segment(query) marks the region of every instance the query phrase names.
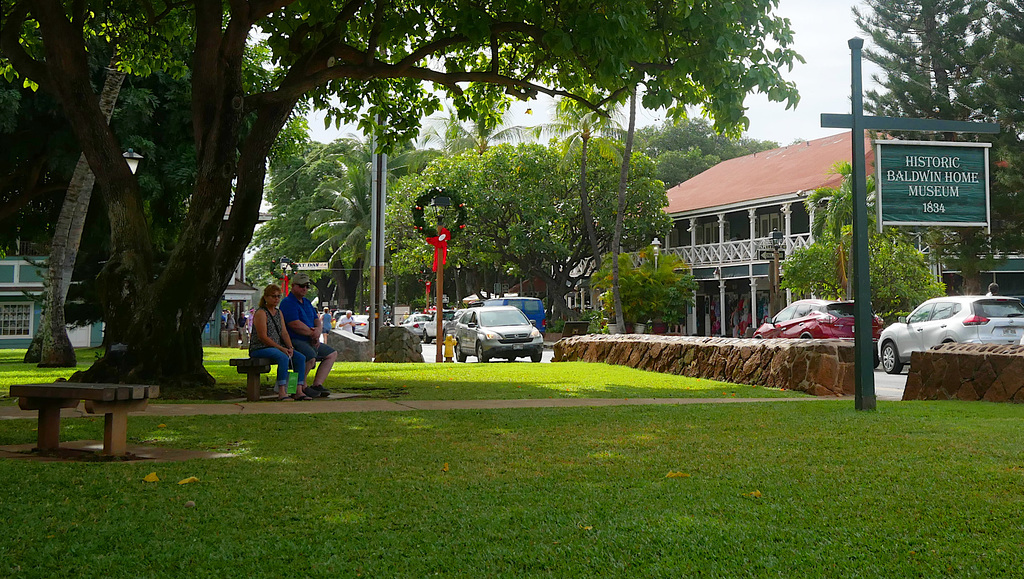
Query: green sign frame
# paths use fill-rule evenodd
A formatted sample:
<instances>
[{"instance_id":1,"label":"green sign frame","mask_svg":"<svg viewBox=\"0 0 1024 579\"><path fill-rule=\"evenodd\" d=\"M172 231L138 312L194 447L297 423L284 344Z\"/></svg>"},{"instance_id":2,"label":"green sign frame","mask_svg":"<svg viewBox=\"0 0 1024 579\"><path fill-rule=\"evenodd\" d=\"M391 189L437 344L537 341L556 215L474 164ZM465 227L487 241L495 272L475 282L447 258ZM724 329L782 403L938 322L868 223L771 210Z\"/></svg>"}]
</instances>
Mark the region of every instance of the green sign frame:
<instances>
[{"instance_id":1,"label":"green sign frame","mask_svg":"<svg viewBox=\"0 0 1024 579\"><path fill-rule=\"evenodd\" d=\"M907 226L919 226L990 227L989 147L991 143L975 143L889 140L874 140L876 173L876 202L879 229L886 225Z\"/></svg>"}]
</instances>

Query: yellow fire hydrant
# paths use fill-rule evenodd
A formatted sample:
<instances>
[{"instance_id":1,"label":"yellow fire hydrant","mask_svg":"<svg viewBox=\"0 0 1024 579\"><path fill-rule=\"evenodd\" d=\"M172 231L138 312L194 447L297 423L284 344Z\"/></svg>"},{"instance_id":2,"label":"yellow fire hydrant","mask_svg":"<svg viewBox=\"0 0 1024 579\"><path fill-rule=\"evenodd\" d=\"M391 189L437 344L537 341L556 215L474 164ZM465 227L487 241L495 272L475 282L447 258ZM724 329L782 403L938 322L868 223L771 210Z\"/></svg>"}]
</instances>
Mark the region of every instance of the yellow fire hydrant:
<instances>
[{"instance_id":1,"label":"yellow fire hydrant","mask_svg":"<svg viewBox=\"0 0 1024 579\"><path fill-rule=\"evenodd\" d=\"M454 348L456 341L453 335L446 335L444 341L444 358L445 362L452 362L454 355Z\"/></svg>"}]
</instances>

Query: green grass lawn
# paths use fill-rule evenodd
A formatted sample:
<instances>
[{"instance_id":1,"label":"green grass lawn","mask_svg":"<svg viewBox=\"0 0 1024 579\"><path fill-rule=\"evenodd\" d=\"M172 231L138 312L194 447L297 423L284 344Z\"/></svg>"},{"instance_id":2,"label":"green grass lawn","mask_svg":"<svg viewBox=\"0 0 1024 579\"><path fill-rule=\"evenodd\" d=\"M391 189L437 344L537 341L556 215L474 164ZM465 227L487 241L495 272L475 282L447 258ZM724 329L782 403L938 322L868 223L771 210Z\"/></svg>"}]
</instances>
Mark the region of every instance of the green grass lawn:
<instances>
[{"instance_id":1,"label":"green grass lawn","mask_svg":"<svg viewBox=\"0 0 1024 579\"><path fill-rule=\"evenodd\" d=\"M1024 569L1024 406L953 402L880 402L876 412L856 412L849 400L788 403L270 416L134 417L129 421L129 441L235 453L236 458L168 463L0 463L0 495L5 517L0 545L0 577L234 577L239 576L446 577L1013 577ZM31 420L0 421L0 444L31 443L35 435ZM101 418L64 420L64 440L102 437ZM162 481L148 484L142 478L154 470ZM200 481L180 486L177 481L193 476Z\"/></svg>"},{"instance_id":2,"label":"green grass lawn","mask_svg":"<svg viewBox=\"0 0 1024 579\"><path fill-rule=\"evenodd\" d=\"M326 386L333 391L359 393L371 398L432 400L447 399L622 398L717 397L786 397L804 395L796 392L704 380L637 370L621 366L576 362L543 364L494 362L487 364L424 363L408 364L336 363ZM245 396L245 376L228 364L229 359L248 355L236 349L205 348L205 366L217 381L217 386L205 395L209 399L219 399ZM6 395L11 384L54 381L58 377L70 377L74 369L42 369L21 362L25 350L0 350L0 393ZM95 351L78 351L79 369L85 369L95 358ZM262 380L266 390L271 386L273 374L264 374ZM163 392L160 401L172 402L174 392Z\"/></svg>"}]
</instances>

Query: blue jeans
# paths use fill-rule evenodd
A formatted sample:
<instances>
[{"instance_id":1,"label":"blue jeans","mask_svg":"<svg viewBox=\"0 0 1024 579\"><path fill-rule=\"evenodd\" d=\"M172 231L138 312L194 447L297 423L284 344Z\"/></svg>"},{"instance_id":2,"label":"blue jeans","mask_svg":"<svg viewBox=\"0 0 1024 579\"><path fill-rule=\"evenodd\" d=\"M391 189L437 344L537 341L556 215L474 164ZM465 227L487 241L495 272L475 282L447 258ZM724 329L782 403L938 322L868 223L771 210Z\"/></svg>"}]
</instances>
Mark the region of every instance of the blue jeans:
<instances>
[{"instance_id":1,"label":"blue jeans","mask_svg":"<svg viewBox=\"0 0 1024 579\"><path fill-rule=\"evenodd\" d=\"M285 353L278 349L269 347L250 351L250 358L267 358L273 360L273 364L277 366L277 377L276 386L283 386L288 384L289 359ZM291 362L299 376L299 384L304 386L305 380L304 381L306 359L304 355L296 350L293 354Z\"/></svg>"}]
</instances>

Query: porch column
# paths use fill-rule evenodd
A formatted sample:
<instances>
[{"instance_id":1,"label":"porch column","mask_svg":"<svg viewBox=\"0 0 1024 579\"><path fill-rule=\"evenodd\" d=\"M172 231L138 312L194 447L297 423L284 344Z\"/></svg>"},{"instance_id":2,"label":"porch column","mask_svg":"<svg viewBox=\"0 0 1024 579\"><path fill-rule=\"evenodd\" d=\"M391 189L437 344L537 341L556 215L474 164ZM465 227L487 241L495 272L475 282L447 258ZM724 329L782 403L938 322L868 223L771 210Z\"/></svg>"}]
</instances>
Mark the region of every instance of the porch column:
<instances>
[{"instance_id":1,"label":"porch column","mask_svg":"<svg viewBox=\"0 0 1024 579\"><path fill-rule=\"evenodd\" d=\"M751 256L750 259L753 260L757 258L757 248L755 239L756 235L756 209L748 209L749 225L749 235Z\"/></svg>"},{"instance_id":2,"label":"porch column","mask_svg":"<svg viewBox=\"0 0 1024 579\"><path fill-rule=\"evenodd\" d=\"M725 337L727 336L726 329L725 316L730 315L726 307L725 297L726 283L724 279L719 279L719 290L720 318L719 316L720 324L720 336Z\"/></svg>"},{"instance_id":3,"label":"porch column","mask_svg":"<svg viewBox=\"0 0 1024 579\"><path fill-rule=\"evenodd\" d=\"M814 226L816 206L814 205L810 205L809 218L810 223L809 230L809 244L813 244L814 242L813 228Z\"/></svg>"},{"instance_id":4,"label":"porch column","mask_svg":"<svg viewBox=\"0 0 1024 579\"><path fill-rule=\"evenodd\" d=\"M784 228L786 244L785 246L788 253L791 244L790 237L792 233L792 213L791 204L787 203L782 205L782 211L784 219Z\"/></svg>"},{"instance_id":5,"label":"porch column","mask_svg":"<svg viewBox=\"0 0 1024 579\"><path fill-rule=\"evenodd\" d=\"M690 246L695 248L696 243L697 218L693 217L689 219L690 241Z\"/></svg>"},{"instance_id":6,"label":"porch column","mask_svg":"<svg viewBox=\"0 0 1024 579\"><path fill-rule=\"evenodd\" d=\"M719 236L718 243L720 244L725 242L725 227L726 221L724 213L719 213L718 216Z\"/></svg>"},{"instance_id":7,"label":"porch column","mask_svg":"<svg viewBox=\"0 0 1024 579\"><path fill-rule=\"evenodd\" d=\"M792 251L793 247L793 243L790 237L792 233L792 213L791 204L787 203L782 205L782 212L784 217L785 229L785 241L786 257L788 257ZM787 306L792 303L792 291L788 289L786 291L786 304Z\"/></svg>"},{"instance_id":8,"label":"porch column","mask_svg":"<svg viewBox=\"0 0 1024 579\"><path fill-rule=\"evenodd\" d=\"M750 277L750 298L748 303L750 310L750 322L749 327L756 329L760 325L757 316L756 292L757 290L757 281L752 271Z\"/></svg>"}]
</instances>

